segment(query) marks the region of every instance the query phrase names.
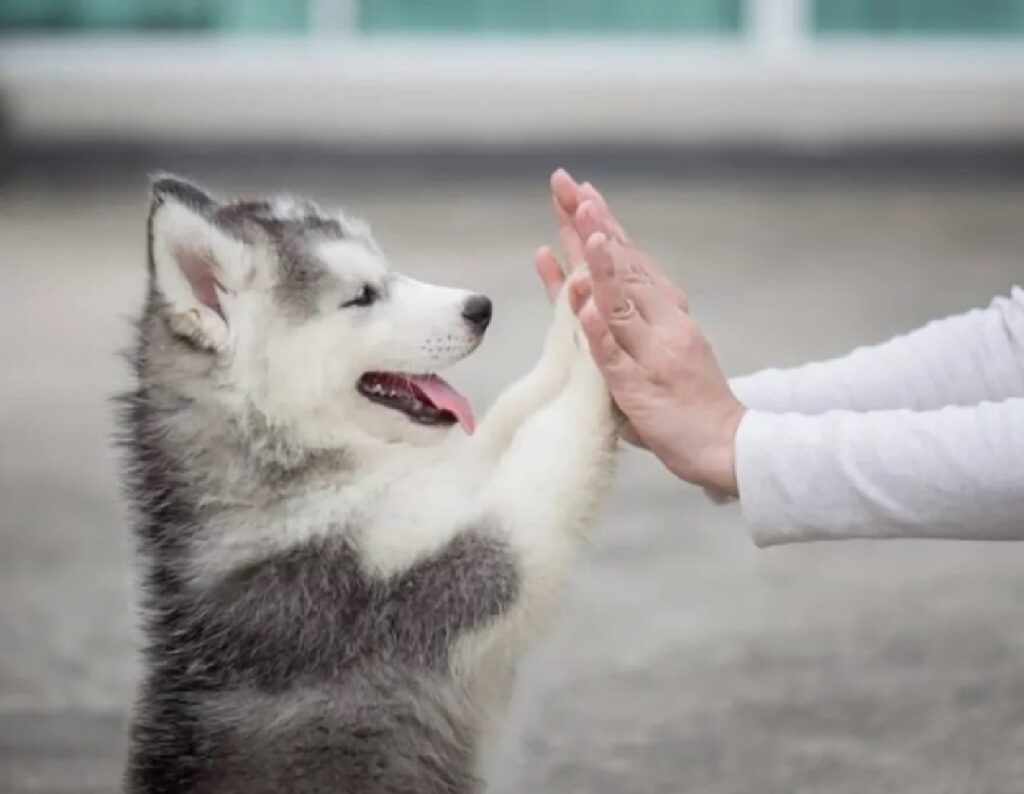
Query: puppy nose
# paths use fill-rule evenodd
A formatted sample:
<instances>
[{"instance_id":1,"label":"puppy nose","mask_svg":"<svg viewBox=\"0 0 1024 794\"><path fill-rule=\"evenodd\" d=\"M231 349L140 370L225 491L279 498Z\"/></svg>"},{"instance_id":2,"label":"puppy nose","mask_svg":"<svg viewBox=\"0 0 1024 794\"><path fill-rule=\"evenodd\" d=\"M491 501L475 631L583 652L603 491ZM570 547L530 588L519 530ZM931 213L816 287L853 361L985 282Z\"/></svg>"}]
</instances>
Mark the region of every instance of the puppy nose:
<instances>
[{"instance_id":1,"label":"puppy nose","mask_svg":"<svg viewBox=\"0 0 1024 794\"><path fill-rule=\"evenodd\" d=\"M483 332L488 326L492 316L492 303L488 297L481 295L474 295L467 300L462 311L462 315L474 328L478 332Z\"/></svg>"}]
</instances>

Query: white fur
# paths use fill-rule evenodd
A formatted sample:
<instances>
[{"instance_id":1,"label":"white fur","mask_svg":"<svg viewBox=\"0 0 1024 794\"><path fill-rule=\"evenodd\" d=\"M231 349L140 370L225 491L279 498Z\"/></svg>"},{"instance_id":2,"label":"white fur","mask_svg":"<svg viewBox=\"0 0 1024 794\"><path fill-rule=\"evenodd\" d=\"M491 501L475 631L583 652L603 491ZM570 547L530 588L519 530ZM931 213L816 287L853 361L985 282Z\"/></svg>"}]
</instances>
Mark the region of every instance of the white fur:
<instances>
[{"instance_id":1,"label":"white fur","mask_svg":"<svg viewBox=\"0 0 1024 794\"><path fill-rule=\"evenodd\" d=\"M217 291L223 305L229 296L244 289L253 271L250 251L241 243L221 232L196 213L177 202L169 201L155 215L153 221L153 253L157 284L175 316L179 331L216 350L224 350L230 345L230 330L225 320L210 308L197 300L179 264L183 255L191 255L209 261L219 282L227 292Z\"/></svg>"},{"instance_id":2,"label":"white fur","mask_svg":"<svg viewBox=\"0 0 1024 794\"><path fill-rule=\"evenodd\" d=\"M611 476L617 422L607 390L581 338L564 289L540 360L532 371L502 395L472 438L459 429L418 426L398 412L372 403L356 390L356 381L366 371L434 372L462 359L480 342L461 316L468 292L425 284L393 273L369 238L329 243L318 253L337 278L337 290L325 289L323 313L297 324L274 310L262 255L233 242L183 209L161 209L155 219L158 276L164 293L176 311L199 314L199 333L211 332L221 361L222 400L248 404L301 448L345 450L353 469L343 484L325 482L270 509L257 505L212 528L195 552L195 576L203 584L246 561L268 555L328 531L359 531L352 538L366 569L384 577L405 570L468 528L483 526L503 534L518 559L521 579L517 603L489 627L461 640L451 662L483 719L501 702L513 661L550 609ZM196 303L174 266L177 240L202 241L222 279L224 319ZM366 283L381 291L383 299L372 307L333 310Z\"/></svg>"}]
</instances>

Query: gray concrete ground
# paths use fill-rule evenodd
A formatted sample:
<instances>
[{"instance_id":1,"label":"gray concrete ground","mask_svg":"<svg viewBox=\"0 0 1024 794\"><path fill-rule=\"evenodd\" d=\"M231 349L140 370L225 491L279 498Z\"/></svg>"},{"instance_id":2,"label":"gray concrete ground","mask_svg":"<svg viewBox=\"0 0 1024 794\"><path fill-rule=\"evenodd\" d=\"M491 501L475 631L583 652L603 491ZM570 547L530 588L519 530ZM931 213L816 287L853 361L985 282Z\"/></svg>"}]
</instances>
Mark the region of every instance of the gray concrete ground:
<instances>
[{"instance_id":1,"label":"gray concrete ground","mask_svg":"<svg viewBox=\"0 0 1024 794\"><path fill-rule=\"evenodd\" d=\"M751 545L736 507L714 508L639 453L629 452L592 548L581 562L556 625L525 663L494 788L503 792L705 792L711 794L1024 792L1024 546L940 542L841 543L759 551ZM125 384L124 368L113 352L128 339L127 319L141 299L145 188L138 182L20 182L0 191L0 610L0 792L108 792L118 785L125 719L136 675L129 552L112 448L110 396ZM689 292L729 372L832 355L955 310L980 304L1024 275L1024 184L761 179L688 182L617 177L604 184L636 234ZM300 179L236 178L220 186L237 190L285 187L356 208L371 219L397 265L423 277L480 288L495 297L498 312L488 342L454 375L481 407L536 355L548 312L529 269L530 251L550 233L543 181L374 183L307 174Z\"/></svg>"}]
</instances>

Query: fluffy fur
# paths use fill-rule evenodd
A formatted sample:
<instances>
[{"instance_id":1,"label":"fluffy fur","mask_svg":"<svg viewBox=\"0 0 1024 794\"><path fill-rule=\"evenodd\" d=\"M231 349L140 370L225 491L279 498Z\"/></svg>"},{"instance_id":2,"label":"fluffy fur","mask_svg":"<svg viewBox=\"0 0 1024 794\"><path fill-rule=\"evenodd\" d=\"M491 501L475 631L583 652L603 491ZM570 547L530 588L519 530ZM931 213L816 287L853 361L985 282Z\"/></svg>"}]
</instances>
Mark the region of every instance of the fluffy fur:
<instances>
[{"instance_id":1,"label":"fluffy fur","mask_svg":"<svg viewBox=\"0 0 1024 794\"><path fill-rule=\"evenodd\" d=\"M472 437L446 425L422 424L357 392L356 383L365 371L434 372L473 352L484 330L464 319L469 293L415 282L393 272L364 226L293 199L221 202L189 182L164 176L154 182L148 229L148 290L132 360L137 384L123 400L122 440L127 451L126 479L144 573L145 675L135 713L126 782L130 793L217 792L221 794L299 791L382 794L478 791L480 750L507 694L513 662L551 604L611 475L616 426L613 407L562 295L542 356L533 371L505 392Z\"/></svg>"}]
</instances>

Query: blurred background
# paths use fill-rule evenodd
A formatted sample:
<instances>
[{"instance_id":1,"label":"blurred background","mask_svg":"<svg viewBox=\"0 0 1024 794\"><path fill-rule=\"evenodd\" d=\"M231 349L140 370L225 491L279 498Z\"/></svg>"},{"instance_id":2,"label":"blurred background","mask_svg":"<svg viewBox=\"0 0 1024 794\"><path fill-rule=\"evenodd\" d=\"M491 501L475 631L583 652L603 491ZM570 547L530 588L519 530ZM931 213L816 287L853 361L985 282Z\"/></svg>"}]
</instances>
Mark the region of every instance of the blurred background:
<instances>
[{"instance_id":1,"label":"blurred background","mask_svg":"<svg viewBox=\"0 0 1024 794\"><path fill-rule=\"evenodd\" d=\"M0 0L0 634L0 793L117 791L127 716L137 675L130 541L118 491L110 398L128 383L119 357L142 296L146 174L159 168L182 172L227 195L290 190L368 217L397 267L420 277L486 291L496 302L496 317L484 347L452 375L480 411L538 352L549 311L531 270L532 251L553 238L546 177L559 164L602 187L633 234L690 294L696 311L729 373L831 356L988 300L1024 278L1024 0ZM1018 792L1024 788L1024 547L933 542L849 543L756 551L735 507L714 508L639 452L629 451L592 547L578 568L556 626L525 663L505 738L494 760L494 791L727 793Z\"/></svg>"}]
</instances>

